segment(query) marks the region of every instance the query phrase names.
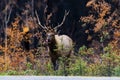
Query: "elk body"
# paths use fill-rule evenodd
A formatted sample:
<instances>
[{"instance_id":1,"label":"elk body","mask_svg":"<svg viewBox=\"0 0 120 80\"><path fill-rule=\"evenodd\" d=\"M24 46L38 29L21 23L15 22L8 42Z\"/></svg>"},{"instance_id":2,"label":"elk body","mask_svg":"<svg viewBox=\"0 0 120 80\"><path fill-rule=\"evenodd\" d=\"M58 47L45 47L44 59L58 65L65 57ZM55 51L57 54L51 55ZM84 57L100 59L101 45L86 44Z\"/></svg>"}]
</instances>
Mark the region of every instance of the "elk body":
<instances>
[{"instance_id":1,"label":"elk body","mask_svg":"<svg viewBox=\"0 0 120 80\"><path fill-rule=\"evenodd\" d=\"M63 66L68 66L68 59L72 53L73 49L73 42L71 38L69 36L65 35L58 35L56 31L58 31L56 29L60 27L64 22L66 17L69 13L70 12L65 12L64 18L63 19L61 23L62 24L57 25L59 26L54 27L54 29L48 29L48 27L41 25L40 20L39 22L38 15L37 17L38 21L38 23L43 29L46 33L46 41L48 45L49 50L49 54L51 58L51 61L53 65L54 70L57 70L58 68L59 63L58 62L61 56L64 60L65 61L63 61L65 65ZM37 15L37 12L36 14Z\"/></svg>"},{"instance_id":2,"label":"elk body","mask_svg":"<svg viewBox=\"0 0 120 80\"><path fill-rule=\"evenodd\" d=\"M52 62L54 67L54 70L57 70L58 68L58 61L60 57L62 57L65 63L64 62L65 66L69 66L68 65L67 61L68 62L67 60L70 56L72 52L73 47L73 43L71 38L66 35L58 35L54 33L50 32L52 33L48 33L47 36L47 41L49 49L49 52L51 59Z\"/></svg>"}]
</instances>

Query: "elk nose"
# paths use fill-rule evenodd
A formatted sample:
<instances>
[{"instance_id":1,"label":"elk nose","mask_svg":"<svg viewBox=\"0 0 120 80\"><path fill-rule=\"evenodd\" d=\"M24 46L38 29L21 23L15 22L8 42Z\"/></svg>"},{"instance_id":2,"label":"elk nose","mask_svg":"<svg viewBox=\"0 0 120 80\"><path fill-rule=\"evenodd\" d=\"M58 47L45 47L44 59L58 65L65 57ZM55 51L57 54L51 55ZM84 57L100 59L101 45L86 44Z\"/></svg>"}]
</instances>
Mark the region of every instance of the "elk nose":
<instances>
[{"instance_id":1,"label":"elk nose","mask_svg":"<svg viewBox=\"0 0 120 80\"><path fill-rule=\"evenodd\" d=\"M47 37L46 42L49 43L50 41L50 37Z\"/></svg>"}]
</instances>

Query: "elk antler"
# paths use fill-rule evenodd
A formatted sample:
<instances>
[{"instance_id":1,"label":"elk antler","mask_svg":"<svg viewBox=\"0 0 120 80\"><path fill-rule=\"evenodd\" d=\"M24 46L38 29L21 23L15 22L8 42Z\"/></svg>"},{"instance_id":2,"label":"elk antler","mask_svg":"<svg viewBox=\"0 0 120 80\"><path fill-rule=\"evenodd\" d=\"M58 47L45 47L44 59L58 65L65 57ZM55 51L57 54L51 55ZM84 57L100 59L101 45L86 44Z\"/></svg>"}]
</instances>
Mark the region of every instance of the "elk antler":
<instances>
[{"instance_id":1,"label":"elk antler","mask_svg":"<svg viewBox=\"0 0 120 80\"><path fill-rule=\"evenodd\" d=\"M43 26L40 21L36 10L35 13L37 18L38 24L38 25L44 29L44 30L48 30L48 29L45 25Z\"/></svg>"},{"instance_id":2,"label":"elk antler","mask_svg":"<svg viewBox=\"0 0 120 80\"><path fill-rule=\"evenodd\" d=\"M61 23L61 24L58 25L53 28L56 30L60 27L62 26L65 21L66 17L69 13L70 11L67 12L65 9L65 14Z\"/></svg>"}]
</instances>

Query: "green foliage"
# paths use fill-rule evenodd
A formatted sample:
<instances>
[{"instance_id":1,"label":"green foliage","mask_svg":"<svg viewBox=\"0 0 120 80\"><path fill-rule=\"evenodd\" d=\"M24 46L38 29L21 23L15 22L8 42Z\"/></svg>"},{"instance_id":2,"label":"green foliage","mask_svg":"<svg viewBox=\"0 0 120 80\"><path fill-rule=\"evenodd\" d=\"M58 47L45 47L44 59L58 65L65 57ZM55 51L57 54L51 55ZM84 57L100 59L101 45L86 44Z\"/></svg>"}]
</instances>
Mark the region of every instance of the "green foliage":
<instances>
[{"instance_id":1,"label":"green foliage","mask_svg":"<svg viewBox=\"0 0 120 80\"><path fill-rule=\"evenodd\" d=\"M120 76L120 65L116 66L114 69L114 73L113 71L114 76Z\"/></svg>"},{"instance_id":2,"label":"green foliage","mask_svg":"<svg viewBox=\"0 0 120 80\"><path fill-rule=\"evenodd\" d=\"M38 72L35 70L28 70L22 71L24 70L19 71L15 70L9 70L5 72L2 72L0 75L38 75Z\"/></svg>"},{"instance_id":3,"label":"green foliage","mask_svg":"<svg viewBox=\"0 0 120 80\"><path fill-rule=\"evenodd\" d=\"M37 70L26 70L22 72L22 75L38 75L38 74Z\"/></svg>"},{"instance_id":4,"label":"green foliage","mask_svg":"<svg viewBox=\"0 0 120 80\"><path fill-rule=\"evenodd\" d=\"M77 57L79 58L75 58L77 59L69 65L71 65L69 70L70 74L70 75L83 76L84 75L85 76L87 72L87 64L81 57Z\"/></svg>"},{"instance_id":5,"label":"green foliage","mask_svg":"<svg viewBox=\"0 0 120 80\"><path fill-rule=\"evenodd\" d=\"M6 72L6 75L18 75L18 72L14 70L10 70Z\"/></svg>"},{"instance_id":6,"label":"green foliage","mask_svg":"<svg viewBox=\"0 0 120 80\"><path fill-rule=\"evenodd\" d=\"M102 64L105 66L105 69L106 69L106 73L104 73L106 76L112 76L112 75L115 75L119 73L116 73L117 71L116 70L118 69L118 65L120 64L119 62L120 62L120 57L117 55L118 53L112 49L114 49L112 45L108 45L107 47L104 48L105 53L101 56L103 60ZM117 66L117 67L116 66ZM119 71L118 72L119 72Z\"/></svg>"},{"instance_id":7,"label":"green foliage","mask_svg":"<svg viewBox=\"0 0 120 80\"><path fill-rule=\"evenodd\" d=\"M83 46L79 48L79 53L82 57L83 56L89 55L94 53L93 48L88 48L85 46Z\"/></svg>"},{"instance_id":8,"label":"green foliage","mask_svg":"<svg viewBox=\"0 0 120 80\"><path fill-rule=\"evenodd\" d=\"M32 69L32 65L33 66L29 61L26 65L27 67L27 69Z\"/></svg>"}]
</instances>

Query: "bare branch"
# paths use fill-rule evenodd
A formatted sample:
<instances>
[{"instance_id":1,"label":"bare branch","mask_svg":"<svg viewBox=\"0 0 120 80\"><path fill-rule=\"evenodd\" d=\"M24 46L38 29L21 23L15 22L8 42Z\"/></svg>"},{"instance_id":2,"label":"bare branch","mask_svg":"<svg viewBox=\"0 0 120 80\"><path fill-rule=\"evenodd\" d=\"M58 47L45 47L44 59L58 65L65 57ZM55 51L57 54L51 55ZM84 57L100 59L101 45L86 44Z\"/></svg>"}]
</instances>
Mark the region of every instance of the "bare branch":
<instances>
[{"instance_id":1,"label":"bare branch","mask_svg":"<svg viewBox=\"0 0 120 80\"><path fill-rule=\"evenodd\" d=\"M38 16L37 11L35 11L35 15L36 15L39 26L43 28L44 29L48 30L48 28L47 27L42 25L40 21Z\"/></svg>"},{"instance_id":2,"label":"bare branch","mask_svg":"<svg viewBox=\"0 0 120 80\"><path fill-rule=\"evenodd\" d=\"M7 24L9 22L12 10L12 8L11 8L6 22Z\"/></svg>"},{"instance_id":3,"label":"bare branch","mask_svg":"<svg viewBox=\"0 0 120 80\"><path fill-rule=\"evenodd\" d=\"M11 16L13 5L13 1L10 0L8 3L6 1L6 6L4 10L2 11L5 15L5 24L8 24L9 21Z\"/></svg>"},{"instance_id":4,"label":"bare branch","mask_svg":"<svg viewBox=\"0 0 120 80\"><path fill-rule=\"evenodd\" d=\"M62 26L65 21L66 17L69 13L70 11L67 12L65 9L65 14L61 23L61 24L58 25L54 28L55 30Z\"/></svg>"}]
</instances>

